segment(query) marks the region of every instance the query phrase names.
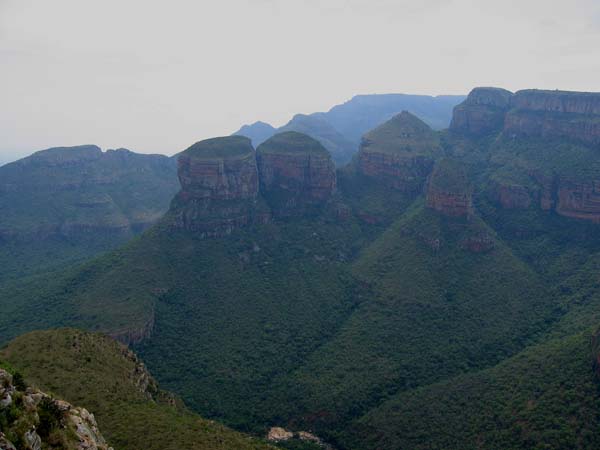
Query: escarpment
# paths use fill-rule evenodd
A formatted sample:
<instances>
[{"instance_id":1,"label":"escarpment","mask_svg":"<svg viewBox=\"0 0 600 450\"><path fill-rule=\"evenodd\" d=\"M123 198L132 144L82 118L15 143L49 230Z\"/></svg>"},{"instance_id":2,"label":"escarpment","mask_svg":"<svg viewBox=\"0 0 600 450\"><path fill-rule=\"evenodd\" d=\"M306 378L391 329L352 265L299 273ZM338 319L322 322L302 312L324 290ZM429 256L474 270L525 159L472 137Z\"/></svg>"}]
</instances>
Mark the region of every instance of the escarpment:
<instances>
[{"instance_id":1,"label":"escarpment","mask_svg":"<svg viewBox=\"0 0 600 450\"><path fill-rule=\"evenodd\" d=\"M427 207L440 213L446 216L459 217L469 217L472 213L472 189L469 183L464 169L460 162L446 158L437 162L433 170L427 185L426 201Z\"/></svg>"},{"instance_id":2,"label":"escarpment","mask_svg":"<svg viewBox=\"0 0 600 450\"><path fill-rule=\"evenodd\" d=\"M433 166L434 159L440 156L442 152L437 134L425 123L409 112L404 111L387 122L368 133L363 138L358 156L358 169L361 174L376 180L394 189L407 193L416 194L422 189L423 185Z\"/></svg>"},{"instance_id":3,"label":"escarpment","mask_svg":"<svg viewBox=\"0 0 600 450\"><path fill-rule=\"evenodd\" d=\"M499 138L492 151L503 151L501 176L492 178L489 191L494 201L506 209L517 209L538 208L555 211L559 215L596 222L600 222L600 177L595 174L595 153L600 143L600 93L530 90L519 91L514 94L497 88L475 88L464 102L456 107L450 130L474 137L495 132ZM515 174L519 180L514 180Z\"/></svg>"},{"instance_id":4,"label":"escarpment","mask_svg":"<svg viewBox=\"0 0 600 450\"><path fill-rule=\"evenodd\" d=\"M516 93L511 102L511 110L506 116L504 126L504 132L510 136L517 136L551 138L565 138L589 144L596 145L600 144L600 94L596 93L531 90L524 90Z\"/></svg>"},{"instance_id":5,"label":"escarpment","mask_svg":"<svg viewBox=\"0 0 600 450\"><path fill-rule=\"evenodd\" d=\"M505 89L489 87L480 87L472 90L466 100L454 108L453 117L450 126L450 130L457 132L474 134L475 135L484 135L502 129L506 112L509 110L511 99L513 94Z\"/></svg>"},{"instance_id":6,"label":"escarpment","mask_svg":"<svg viewBox=\"0 0 600 450\"><path fill-rule=\"evenodd\" d=\"M206 140L196 143L181 154L178 161L178 174L181 186L181 190L172 202L171 210L175 227L197 232L206 237L214 237L228 235L234 230L255 223L263 223L269 220L269 212L259 209L258 188L258 175L254 150L249 139L241 136L231 136Z\"/></svg>"},{"instance_id":7,"label":"escarpment","mask_svg":"<svg viewBox=\"0 0 600 450\"><path fill-rule=\"evenodd\" d=\"M102 151L99 147L92 145L81 146L53 148L37 152L30 156L0 167L0 235L27 240L54 237L73 237L128 234L140 232L158 220L168 208L169 202L177 190L175 160L162 155L142 155L123 149ZM22 208L27 203L30 208Z\"/></svg>"},{"instance_id":8,"label":"escarpment","mask_svg":"<svg viewBox=\"0 0 600 450\"><path fill-rule=\"evenodd\" d=\"M328 151L316 140L306 135L295 132L285 132L275 135L257 148L257 159L260 184L260 191L272 208L275 215L280 216L302 215L310 209L325 204L336 189L336 177L334 164Z\"/></svg>"}]
</instances>

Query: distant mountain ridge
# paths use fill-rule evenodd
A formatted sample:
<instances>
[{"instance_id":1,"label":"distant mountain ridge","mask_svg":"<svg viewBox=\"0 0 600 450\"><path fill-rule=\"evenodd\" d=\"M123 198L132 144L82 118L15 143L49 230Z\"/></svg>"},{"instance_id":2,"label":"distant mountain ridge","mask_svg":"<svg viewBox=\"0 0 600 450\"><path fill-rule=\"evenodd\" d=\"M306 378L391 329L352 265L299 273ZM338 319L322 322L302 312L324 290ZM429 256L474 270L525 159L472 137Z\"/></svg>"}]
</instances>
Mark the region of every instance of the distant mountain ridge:
<instances>
[{"instance_id":1,"label":"distant mountain ridge","mask_svg":"<svg viewBox=\"0 0 600 450\"><path fill-rule=\"evenodd\" d=\"M175 159L160 155L138 154L125 149L103 151L94 144L72 147L60 147L39 151L27 157L0 167L0 260L5 262L0 269L0 281L10 273L31 273L35 265L48 267L96 253L116 246L147 228L163 215L178 188Z\"/></svg>"},{"instance_id":2,"label":"distant mountain ridge","mask_svg":"<svg viewBox=\"0 0 600 450\"><path fill-rule=\"evenodd\" d=\"M245 125L235 133L249 137L255 147L277 132L286 131L297 131L308 135L320 141L330 152L336 165L340 166L348 163L357 152L361 137L368 131L385 122L393 116L404 110L408 111L420 118L435 130L439 130L448 127L452 116L452 109L467 97L460 95L449 95L435 96L400 94L374 94L370 95L358 95L344 103L333 107L327 112L320 112L309 114L297 114L285 125L277 129L263 122L257 122L251 125Z\"/></svg>"}]
</instances>

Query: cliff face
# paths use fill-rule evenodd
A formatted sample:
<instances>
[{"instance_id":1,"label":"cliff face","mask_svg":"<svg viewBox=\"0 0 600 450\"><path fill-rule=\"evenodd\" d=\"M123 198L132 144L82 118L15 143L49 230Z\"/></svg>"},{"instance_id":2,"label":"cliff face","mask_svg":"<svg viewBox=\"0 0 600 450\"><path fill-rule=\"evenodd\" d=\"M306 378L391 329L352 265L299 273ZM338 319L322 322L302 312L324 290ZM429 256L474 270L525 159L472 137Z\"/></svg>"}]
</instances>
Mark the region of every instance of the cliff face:
<instances>
[{"instance_id":1,"label":"cliff face","mask_svg":"<svg viewBox=\"0 0 600 450\"><path fill-rule=\"evenodd\" d=\"M5 370L0 368L0 411L7 419L0 432L0 450L16 450L15 444L22 448L28 448L32 450L40 450L44 448L59 448L77 450L113 450L107 444L99 430L94 415L83 408L75 407L68 402L56 399L36 389L25 386L21 377L15 377Z\"/></svg>"},{"instance_id":2,"label":"cliff face","mask_svg":"<svg viewBox=\"0 0 600 450\"><path fill-rule=\"evenodd\" d=\"M516 93L511 102L512 109L506 117L503 131L510 136L524 136L548 138L566 138L594 145L600 144L600 94L594 93L531 90L524 90Z\"/></svg>"},{"instance_id":3,"label":"cliff face","mask_svg":"<svg viewBox=\"0 0 600 450\"><path fill-rule=\"evenodd\" d=\"M514 94L499 88L475 88L466 100L455 108L451 130L475 137L494 132L499 134L500 150L505 151L502 160L505 172L521 173L522 182L513 182L510 176L492 180L490 193L493 199L505 209L523 209L538 207L544 210L553 210L562 215L575 218L600 222L600 195L597 190L600 180L589 166L595 158L588 153L600 144L600 93L594 93L530 90L522 90ZM518 162L513 168L512 162Z\"/></svg>"},{"instance_id":4,"label":"cliff face","mask_svg":"<svg viewBox=\"0 0 600 450\"><path fill-rule=\"evenodd\" d=\"M288 216L304 214L311 207L325 204L336 189L336 179L335 168L330 155L324 147L317 141L305 135L295 132L284 132L276 135L257 148L257 160L260 179L260 190L277 216Z\"/></svg>"},{"instance_id":5,"label":"cliff face","mask_svg":"<svg viewBox=\"0 0 600 450\"><path fill-rule=\"evenodd\" d=\"M470 186L464 169L460 163L456 161L448 159L443 159L437 162L430 177L427 188L426 202L427 207L447 216L458 217L469 217L472 213L472 191Z\"/></svg>"},{"instance_id":6,"label":"cliff face","mask_svg":"<svg viewBox=\"0 0 600 450\"><path fill-rule=\"evenodd\" d=\"M437 134L416 116L404 111L379 127L366 134L363 138L358 157L358 171L366 176L373 178L394 189L413 194L421 190L427 176L431 171L435 157L442 153Z\"/></svg>"},{"instance_id":7,"label":"cliff face","mask_svg":"<svg viewBox=\"0 0 600 450\"><path fill-rule=\"evenodd\" d=\"M171 209L175 227L197 232L204 237L215 237L229 234L234 230L255 223L263 223L269 220L268 211L261 211L258 207L258 175L254 151L248 138L240 136L232 136L212 139L196 143L179 156L178 171L181 189L173 201Z\"/></svg>"},{"instance_id":8,"label":"cliff face","mask_svg":"<svg viewBox=\"0 0 600 450\"><path fill-rule=\"evenodd\" d=\"M564 179L558 181L557 201L556 212L564 216L588 220L598 223L600 223L600 180L596 181L589 181L575 182Z\"/></svg>"},{"instance_id":9,"label":"cliff face","mask_svg":"<svg viewBox=\"0 0 600 450\"><path fill-rule=\"evenodd\" d=\"M492 132L501 130L504 122L505 115L509 108L513 94L509 91L500 88L484 87L480 87L472 90L465 101L458 105L454 108L453 117L450 126L450 130L461 133L467 133L475 135L484 135Z\"/></svg>"}]
</instances>

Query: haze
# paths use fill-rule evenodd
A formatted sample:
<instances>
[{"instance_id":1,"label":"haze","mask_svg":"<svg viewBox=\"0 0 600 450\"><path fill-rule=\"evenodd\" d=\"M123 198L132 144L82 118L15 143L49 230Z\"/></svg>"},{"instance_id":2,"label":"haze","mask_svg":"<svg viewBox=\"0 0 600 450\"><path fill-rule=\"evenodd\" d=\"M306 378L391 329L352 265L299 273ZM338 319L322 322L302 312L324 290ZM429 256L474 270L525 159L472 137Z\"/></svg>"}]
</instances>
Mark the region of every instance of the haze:
<instances>
[{"instance_id":1,"label":"haze","mask_svg":"<svg viewBox=\"0 0 600 450\"><path fill-rule=\"evenodd\" d=\"M172 154L201 139L231 133L244 123L265 120L277 126L286 122L295 113L325 110L359 93L465 94L476 85L497 85L513 90L529 87L597 91L600 77L600 4L595 0L552 2L539 0L521 1L275 0L166 1L0 0L0 133L0 164L43 148L91 143L107 148L127 147L135 151Z\"/></svg>"}]
</instances>

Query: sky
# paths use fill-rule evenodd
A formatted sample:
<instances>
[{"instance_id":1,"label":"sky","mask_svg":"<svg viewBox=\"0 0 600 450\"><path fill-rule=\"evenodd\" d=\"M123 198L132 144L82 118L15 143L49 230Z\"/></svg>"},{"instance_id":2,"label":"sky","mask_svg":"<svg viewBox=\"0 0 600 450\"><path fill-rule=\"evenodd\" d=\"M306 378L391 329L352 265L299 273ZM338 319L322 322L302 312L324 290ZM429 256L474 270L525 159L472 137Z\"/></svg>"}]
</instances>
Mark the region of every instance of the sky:
<instances>
[{"instance_id":1,"label":"sky","mask_svg":"<svg viewBox=\"0 0 600 450\"><path fill-rule=\"evenodd\" d=\"M124 147L138 152L173 154L204 138L231 134L243 124L263 120L280 127L296 113L323 111L358 94L380 93L443 94L467 94L474 86L498 86L513 90L531 88L600 91L600 1L594 0L261 0L0 0L0 164L48 147L95 143L105 149Z\"/></svg>"}]
</instances>

